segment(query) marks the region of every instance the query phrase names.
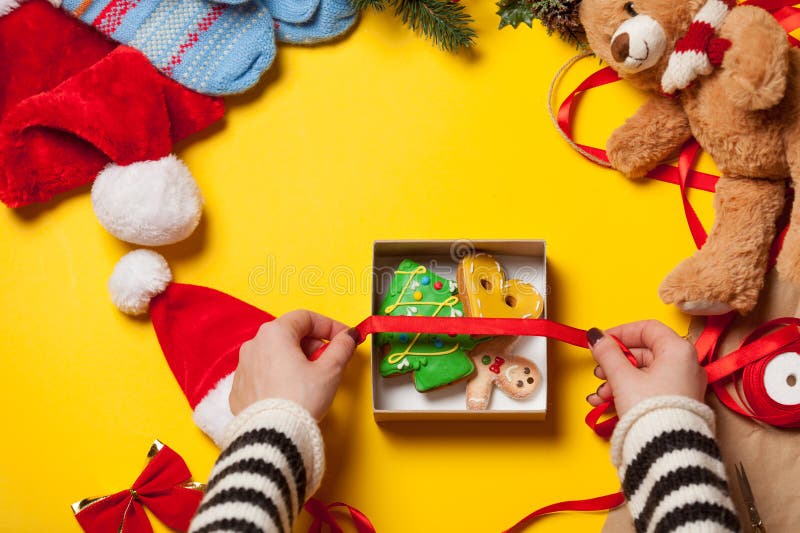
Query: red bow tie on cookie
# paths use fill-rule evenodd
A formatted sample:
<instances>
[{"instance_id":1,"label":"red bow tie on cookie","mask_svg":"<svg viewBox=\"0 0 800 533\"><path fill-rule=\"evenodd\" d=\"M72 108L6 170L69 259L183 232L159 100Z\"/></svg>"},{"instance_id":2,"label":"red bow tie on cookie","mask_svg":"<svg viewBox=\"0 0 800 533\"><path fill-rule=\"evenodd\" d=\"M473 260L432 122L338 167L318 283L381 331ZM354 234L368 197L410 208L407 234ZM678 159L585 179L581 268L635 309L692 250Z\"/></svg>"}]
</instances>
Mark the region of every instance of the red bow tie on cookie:
<instances>
[{"instance_id":1,"label":"red bow tie on cookie","mask_svg":"<svg viewBox=\"0 0 800 533\"><path fill-rule=\"evenodd\" d=\"M184 460L173 450L156 440L148 453L149 463L130 488L105 497L84 499L71 506L82 529L88 533L152 533L153 529L145 512L145 506L167 526L178 531L186 531L203 495L202 484L191 482L191 474Z\"/></svg>"},{"instance_id":2,"label":"red bow tie on cookie","mask_svg":"<svg viewBox=\"0 0 800 533\"><path fill-rule=\"evenodd\" d=\"M504 358L499 357L495 357L495 359L493 363L489 368L490 371L496 374L500 374L500 368L505 362Z\"/></svg>"}]
</instances>

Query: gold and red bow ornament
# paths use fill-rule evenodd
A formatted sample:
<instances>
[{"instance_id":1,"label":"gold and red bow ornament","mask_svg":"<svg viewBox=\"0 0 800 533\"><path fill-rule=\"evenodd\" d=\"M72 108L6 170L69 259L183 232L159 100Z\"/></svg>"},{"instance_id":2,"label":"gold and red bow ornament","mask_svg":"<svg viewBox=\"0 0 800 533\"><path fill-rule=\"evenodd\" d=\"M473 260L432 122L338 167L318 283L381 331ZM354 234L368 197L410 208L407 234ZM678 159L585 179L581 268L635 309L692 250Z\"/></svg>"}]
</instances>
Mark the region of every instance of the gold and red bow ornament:
<instances>
[{"instance_id":1,"label":"gold and red bow ornament","mask_svg":"<svg viewBox=\"0 0 800 533\"><path fill-rule=\"evenodd\" d=\"M202 500L204 484L191 481L191 474L184 460L173 450L156 439L147 454L148 462L144 469L130 488L107 496L84 499L71 505L77 520L86 533L152 533L153 529L144 508L146 508L168 527L178 531L187 531L191 520Z\"/></svg>"}]
</instances>

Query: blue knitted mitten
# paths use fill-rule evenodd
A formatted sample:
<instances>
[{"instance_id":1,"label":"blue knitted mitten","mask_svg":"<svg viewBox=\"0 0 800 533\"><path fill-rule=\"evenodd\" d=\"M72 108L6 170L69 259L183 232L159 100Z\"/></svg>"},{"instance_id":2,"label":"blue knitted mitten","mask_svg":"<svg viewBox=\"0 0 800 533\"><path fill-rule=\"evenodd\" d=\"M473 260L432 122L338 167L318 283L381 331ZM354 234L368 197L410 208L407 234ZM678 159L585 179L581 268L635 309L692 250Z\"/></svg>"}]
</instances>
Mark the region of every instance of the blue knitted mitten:
<instances>
[{"instance_id":1,"label":"blue knitted mitten","mask_svg":"<svg viewBox=\"0 0 800 533\"><path fill-rule=\"evenodd\" d=\"M64 0L62 7L115 40L140 50L162 72L183 85L204 94L221 95L242 92L256 83L261 75L271 64L275 55L274 23L266 6L259 0L227 0L223 3L206 0Z\"/></svg>"},{"instance_id":2,"label":"blue knitted mitten","mask_svg":"<svg viewBox=\"0 0 800 533\"><path fill-rule=\"evenodd\" d=\"M260 0L265 4L276 21L276 37L278 41L295 44L313 44L333 39L341 35L351 28L357 19L357 11L349 0Z\"/></svg>"}]
</instances>

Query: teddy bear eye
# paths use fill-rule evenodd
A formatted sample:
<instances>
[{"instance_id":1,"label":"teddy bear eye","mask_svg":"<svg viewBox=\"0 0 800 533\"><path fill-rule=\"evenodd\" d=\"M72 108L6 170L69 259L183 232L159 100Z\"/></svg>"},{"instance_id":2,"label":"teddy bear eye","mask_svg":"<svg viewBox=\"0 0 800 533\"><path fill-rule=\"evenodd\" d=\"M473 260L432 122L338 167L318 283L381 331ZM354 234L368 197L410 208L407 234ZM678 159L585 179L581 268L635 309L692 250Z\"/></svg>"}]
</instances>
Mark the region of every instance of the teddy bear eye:
<instances>
[{"instance_id":1,"label":"teddy bear eye","mask_svg":"<svg viewBox=\"0 0 800 533\"><path fill-rule=\"evenodd\" d=\"M638 15L638 14L634 8L633 3L634 2L627 2L624 6L625 11L632 17L634 17Z\"/></svg>"},{"instance_id":2,"label":"teddy bear eye","mask_svg":"<svg viewBox=\"0 0 800 533\"><path fill-rule=\"evenodd\" d=\"M523 381L519 380L518 382L517 380L516 386L522 388L524 384L523 385Z\"/></svg>"}]
</instances>

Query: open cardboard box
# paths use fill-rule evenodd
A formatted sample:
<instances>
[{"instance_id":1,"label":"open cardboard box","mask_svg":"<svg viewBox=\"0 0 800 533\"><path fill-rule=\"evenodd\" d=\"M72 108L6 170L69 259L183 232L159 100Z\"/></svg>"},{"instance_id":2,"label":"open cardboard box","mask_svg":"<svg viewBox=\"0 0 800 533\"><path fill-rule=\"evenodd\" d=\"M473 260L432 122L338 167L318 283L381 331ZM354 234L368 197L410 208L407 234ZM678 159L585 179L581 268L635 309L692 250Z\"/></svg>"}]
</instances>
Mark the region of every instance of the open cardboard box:
<instances>
[{"instance_id":1,"label":"open cardboard box","mask_svg":"<svg viewBox=\"0 0 800 533\"><path fill-rule=\"evenodd\" d=\"M540 387L528 398L519 401L508 397L495 387L492 393L489 408L484 411L468 410L466 406L466 379L422 394L415 389L410 374L383 378L378 369L383 354L377 342L377 335L373 335L371 360L373 409L375 421L408 420L474 420L478 421L543 420L546 412L548 383L547 368L547 339L543 337L521 337L510 352L531 359L539 367L542 377ZM403 259L410 259L427 267L440 276L455 281L459 258L471 252L487 252L503 264L508 279L516 278L533 285L546 301L542 318L547 317L546 243L542 240L478 240L474 241L428 240L424 241L375 241L373 252L372 314L380 314L380 307L391 283L395 269Z\"/></svg>"}]
</instances>

